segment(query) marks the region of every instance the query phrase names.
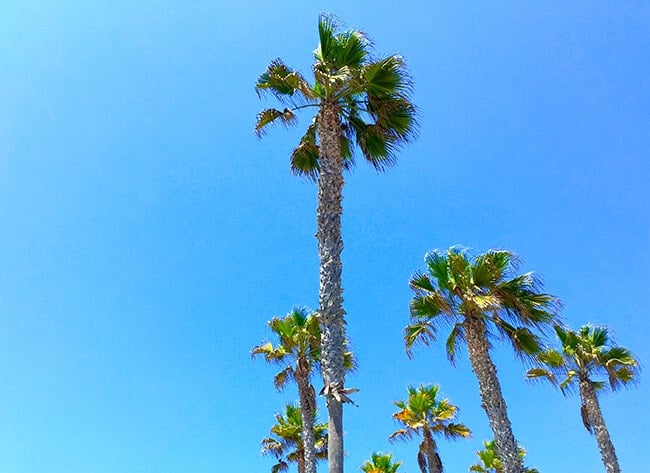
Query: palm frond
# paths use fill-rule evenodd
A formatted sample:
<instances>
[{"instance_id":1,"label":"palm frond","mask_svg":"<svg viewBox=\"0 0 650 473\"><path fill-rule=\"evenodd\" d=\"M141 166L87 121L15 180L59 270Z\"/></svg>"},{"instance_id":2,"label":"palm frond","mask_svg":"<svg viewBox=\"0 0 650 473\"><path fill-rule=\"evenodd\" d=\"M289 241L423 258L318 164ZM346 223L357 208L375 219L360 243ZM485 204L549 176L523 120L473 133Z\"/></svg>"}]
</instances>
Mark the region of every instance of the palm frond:
<instances>
[{"instance_id":1,"label":"palm frond","mask_svg":"<svg viewBox=\"0 0 650 473\"><path fill-rule=\"evenodd\" d=\"M539 367L529 369L526 373L526 379L533 380L546 380L550 382L554 385L557 385L557 380L553 372L549 370Z\"/></svg>"},{"instance_id":2,"label":"palm frond","mask_svg":"<svg viewBox=\"0 0 650 473\"><path fill-rule=\"evenodd\" d=\"M292 104L310 102L315 99L313 92L307 82L301 75L284 64L281 59L277 58L271 62L264 73L260 75L255 87L259 96L265 92L270 92L279 100L284 103L293 98ZM300 98L296 97L298 94Z\"/></svg>"},{"instance_id":3,"label":"palm frond","mask_svg":"<svg viewBox=\"0 0 650 473\"><path fill-rule=\"evenodd\" d=\"M407 355L412 358L412 349L414 345L420 344L426 346L431 342L435 341L436 335L436 330L434 325L428 321L421 321L408 325L404 330L404 338Z\"/></svg>"},{"instance_id":4,"label":"palm frond","mask_svg":"<svg viewBox=\"0 0 650 473\"><path fill-rule=\"evenodd\" d=\"M455 323L446 342L446 351L448 359L452 365L455 365L455 356L457 351L460 344L465 341L463 327L461 322Z\"/></svg>"},{"instance_id":5,"label":"palm frond","mask_svg":"<svg viewBox=\"0 0 650 473\"><path fill-rule=\"evenodd\" d=\"M307 129L300 141L299 145L294 149L291 155L291 172L297 175L303 176L315 181L317 179L319 171L319 148L316 142L316 124L313 122Z\"/></svg>"},{"instance_id":6,"label":"palm frond","mask_svg":"<svg viewBox=\"0 0 650 473\"><path fill-rule=\"evenodd\" d=\"M282 391L289 381L293 381L295 378L295 374L294 370L292 366L287 366L287 367L275 375L273 380L274 386L278 391Z\"/></svg>"},{"instance_id":7,"label":"palm frond","mask_svg":"<svg viewBox=\"0 0 650 473\"><path fill-rule=\"evenodd\" d=\"M287 108L281 111L281 110L271 108L264 110L257 115L257 120L255 126L255 132L258 137L263 137L268 127L269 126L274 123L279 122L286 126L295 125L296 117L293 111Z\"/></svg>"}]
</instances>

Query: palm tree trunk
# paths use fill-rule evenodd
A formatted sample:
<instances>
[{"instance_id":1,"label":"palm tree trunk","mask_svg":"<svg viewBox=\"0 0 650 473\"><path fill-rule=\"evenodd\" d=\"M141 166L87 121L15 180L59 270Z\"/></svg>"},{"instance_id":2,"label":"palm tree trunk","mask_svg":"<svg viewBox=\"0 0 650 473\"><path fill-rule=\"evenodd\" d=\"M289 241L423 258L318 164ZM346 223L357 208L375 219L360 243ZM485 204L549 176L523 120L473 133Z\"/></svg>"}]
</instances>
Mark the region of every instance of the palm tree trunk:
<instances>
[{"instance_id":1,"label":"palm tree trunk","mask_svg":"<svg viewBox=\"0 0 650 473\"><path fill-rule=\"evenodd\" d=\"M468 316L463 323L470 361L474 372L478 380L482 406L486 413L494 435L496 450L504 468L504 473L523 473L523 463L518 453L518 445L513 434L511 423L507 414L507 408L497 375L497 370L490 357L485 324L483 320L475 317Z\"/></svg>"},{"instance_id":2,"label":"palm tree trunk","mask_svg":"<svg viewBox=\"0 0 650 473\"><path fill-rule=\"evenodd\" d=\"M428 473L442 473L442 464L436 448L435 442L432 437L430 432L425 430L424 433L424 439L422 443L422 447L425 453L427 459L428 469Z\"/></svg>"},{"instance_id":3,"label":"palm tree trunk","mask_svg":"<svg viewBox=\"0 0 650 473\"><path fill-rule=\"evenodd\" d=\"M303 366L305 361L299 359L295 377L297 381L301 414L302 426L302 440L304 453L302 471L301 471L299 462L299 473L317 473L316 464L314 429L315 396L313 386L309 383L308 367Z\"/></svg>"},{"instance_id":4,"label":"palm tree trunk","mask_svg":"<svg viewBox=\"0 0 650 473\"><path fill-rule=\"evenodd\" d=\"M592 383L588 380L580 380L579 387L583 407L588 417L589 424L596 438L605 468L608 473L620 473L620 469L613 443L612 442L601 411L595 389Z\"/></svg>"},{"instance_id":5,"label":"palm tree trunk","mask_svg":"<svg viewBox=\"0 0 650 473\"><path fill-rule=\"evenodd\" d=\"M330 473L343 473L343 411L341 402L337 401L332 394L333 390L344 387L344 363L343 359L345 332L344 321L341 256L343 245L341 230L343 175L341 148L341 128L336 105L324 103L321 107L317 118L320 153L320 171L318 183L317 230L318 251L320 262L319 317L322 335L322 350L321 359L322 373L327 390L328 426L328 460Z\"/></svg>"}]
</instances>

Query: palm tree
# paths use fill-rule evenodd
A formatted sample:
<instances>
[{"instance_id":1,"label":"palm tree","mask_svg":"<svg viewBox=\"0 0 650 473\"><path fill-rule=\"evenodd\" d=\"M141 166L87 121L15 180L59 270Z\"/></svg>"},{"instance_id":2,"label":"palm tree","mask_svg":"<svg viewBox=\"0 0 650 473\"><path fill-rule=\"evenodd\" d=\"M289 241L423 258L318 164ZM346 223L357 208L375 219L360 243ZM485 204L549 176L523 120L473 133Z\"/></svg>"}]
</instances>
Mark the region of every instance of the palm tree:
<instances>
[{"instance_id":1,"label":"palm tree","mask_svg":"<svg viewBox=\"0 0 650 473\"><path fill-rule=\"evenodd\" d=\"M439 325L449 324L452 328L446 342L447 355L452 364L459 344L464 341L467 346L471 366L478 380L481 399L494 435L497 451L503 462L505 473L523 473L523 467L498 378L496 368L490 356L490 339L498 334L510 341L516 354L521 356L532 355L540 350L540 343L537 335L531 329L540 329L553 322L555 302L553 297L539 291L540 282L530 273L514 275L517 265L516 257L512 253L502 250L492 250L476 257L469 256L466 251L458 247L453 247L446 251L435 251L426 255L425 260L427 272L414 274L409 283L415 294L411 302L411 324L405 328L405 344L410 357L413 344L420 343L426 345L435 340Z\"/></svg>"},{"instance_id":2,"label":"palm tree","mask_svg":"<svg viewBox=\"0 0 650 473\"><path fill-rule=\"evenodd\" d=\"M405 427L390 435L389 440L404 439L410 439L415 435L421 435L423 439L420 445L417 458L422 473L441 473L443 468L438 452L434 436L443 434L447 439L468 438L471 433L469 428L463 424L453 423L458 409L446 399L438 400L439 386L433 385L422 385L418 388L408 387L408 398L406 402L397 400L394 404L401 410L392 416Z\"/></svg>"},{"instance_id":3,"label":"palm tree","mask_svg":"<svg viewBox=\"0 0 650 473\"><path fill-rule=\"evenodd\" d=\"M557 385L558 379L563 379L558 385L564 395L577 383L581 400L581 411L583 423L588 432L595 435L605 468L608 473L620 473L617 456L601 411L597 393L606 391L608 388L614 391L633 382L638 378L639 370L638 361L629 350L614 343L607 328L585 325L577 332L556 325L555 330L561 344L561 351L549 349L540 354L537 358L544 366L531 369L527 372L527 377L531 379L537 378L546 379ZM597 378L600 376L606 377L606 381Z\"/></svg>"},{"instance_id":4,"label":"palm tree","mask_svg":"<svg viewBox=\"0 0 650 473\"><path fill-rule=\"evenodd\" d=\"M488 473L503 473L503 465L497 454L494 440L483 442L484 449L476 452L480 462L469 467L469 472ZM532 468L524 467L524 473L539 473L538 469ZM523 460L526 454L525 450L519 446L519 455L523 462Z\"/></svg>"},{"instance_id":5,"label":"palm tree","mask_svg":"<svg viewBox=\"0 0 650 473\"><path fill-rule=\"evenodd\" d=\"M252 356L262 355L268 363L280 364L285 367L274 377L274 385L280 391L289 380L295 380L298 387L301 419L304 453L304 473L316 473L316 458L313 421L316 408L315 390L311 382L311 375L314 368L320 362L320 330L317 318L305 308L295 308L283 318L274 318L267 323L278 339L278 344L274 346L270 341L252 348Z\"/></svg>"},{"instance_id":6,"label":"palm tree","mask_svg":"<svg viewBox=\"0 0 650 473\"><path fill-rule=\"evenodd\" d=\"M272 436L262 440L262 453L266 455L271 454L275 456L278 461L271 469L271 473L278 473L287 471L290 463L297 463L299 473L306 473L306 449L303 441L302 414L300 407L287 403L284 414L276 414L276 423L270 428ZM316 412L313 412L312 421L315 444L314 454L316 459L327 459L327 423L315 424Z\"/></svg>"},{"instance_id":7,"label":"palm tree","mask_svg":"<svg viewBox=\"0 0 650 473\"><path fill-rule=\"evenodd\" d=\"M392 454L373 453L370 460L365 462L360 468L364 473L396 473L403 462L392 462Z\"/></svg>"},{"instance_id":8,"label":"palm tree","mask_svg":"<svg viewBox=\"0 0 650 473\"><path fill-rule=\"evenodd\" d=\"M313 108L315 113L303 137L291 154L291 168L294 173L317 180L318 190L317 219L317 239L320 264L319 316L322 332L322 368L329 421L329 472L343 473L342 402L347 398L344 383L344 350L345 328L343 301L341 252L343 248L341 232L343 170L352 168L355 144L369 163L380 171L394 162L397 148L414 136L415 128L415 109L409 98L411 84L401 57L396 55L378 59L369 58L370 42L363 33L354 30L339 32L337 22L330 16L321 15L318 22L319 44L315 51L314 78L312 85L299 73L288 67L279 59L272 61L265 72L259 77L256 86L258 93L269 92L283 104L283 109L267 109L258 114L255 130L261 136L271 123L293 124L296 120L296 111L305 108Z\"/></svg>"}]
</instances>

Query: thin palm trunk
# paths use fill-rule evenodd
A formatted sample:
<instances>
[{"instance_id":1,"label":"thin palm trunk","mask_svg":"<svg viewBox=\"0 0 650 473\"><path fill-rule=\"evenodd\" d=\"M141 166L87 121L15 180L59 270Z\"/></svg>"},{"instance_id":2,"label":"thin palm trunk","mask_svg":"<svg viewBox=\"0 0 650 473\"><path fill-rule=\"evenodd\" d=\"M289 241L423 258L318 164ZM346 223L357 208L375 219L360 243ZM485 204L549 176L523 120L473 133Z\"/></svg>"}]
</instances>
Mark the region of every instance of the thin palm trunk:
<instances>
[{"instance_id":1,"label":"thin palm trunk","mask_svg":"<svg viewBox=\"0 0 650 473\"><path fill-rule=\"evenodd\" d=\"M595 389L592 383L588 380L580 380L579 386L582 403L590 425L596 438L605 468L608 473L620 473L620 469L614 446L612 442L601 411Z\"/></svg>"},{"instance_id":2,"label":"thin palm trunk","mask_svg":"<svg viewBox=\"0 0 650 473\"><path fill-rule=\"evenodd\" d=\"M426 456L428 465L427 464L428 473L442 473L442 464L439 456L436 451L436 446L431 434L428 430L423 431L424 439L422 443L422 448Z\"/></svg>"},{"instance_id":3,"label":"thin palm trunk","mask_svg":"<svg viewBox=\"0 0 650 473\"><path fill-rule=\"evenodd\" d=\"M298 360L298 364L295 375L298 387L299 399L302 424L302 437L304 454L302 460L302 470L299 459L298 465L299 473L316 473L316 460L314 430L314 422L315 402L313 388L309 381L309 367L305 366L306 360Z\"/></svg>"},{"instance_id":4,"label":"thin palm trunk","mask_svg":"<svg viewBox=\"0 0 650 473\"><path fill-rule=\"evenodd\" d=\"M341 230L343 175L341 148L341 127L336 106L332 104L323 104L318 115L318 133L320 141L320 171L318 183L317 230L318 249L320 262L319 319L321 327L322 346L321 365L325 386L329 388L326 401L328 412L328 460L330 473L343 473L343 405L332 396L332 389L344 388L344 321L341 256L343 245Z\"/></svg>"},{"instance_id":5,"label":"thin palm trunk","mask_svg":"<svg viewBox=\"0 0 650 473\"><path fill-rule=\"evenodd\" d=\"M478 380L482 406L488 417L490 426L493 431L497 453L502 462L504 469L504 473L523 473L523 463L518 453L518 448L507 413L507 409L498 378L496 368L490 357L485 325L483 320L468 315L463 323L470 361L474 372Z\"/></svg>"}]
</instances>

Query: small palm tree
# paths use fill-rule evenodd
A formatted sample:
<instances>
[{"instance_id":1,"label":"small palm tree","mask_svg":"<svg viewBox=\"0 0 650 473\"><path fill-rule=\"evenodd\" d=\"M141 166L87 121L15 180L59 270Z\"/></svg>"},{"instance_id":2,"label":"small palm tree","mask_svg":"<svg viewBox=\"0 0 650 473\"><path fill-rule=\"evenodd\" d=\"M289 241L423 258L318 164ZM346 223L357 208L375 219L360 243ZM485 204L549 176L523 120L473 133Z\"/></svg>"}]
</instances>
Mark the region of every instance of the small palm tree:
<instances>
[{"instance_id":1,"label":"small palm tree","mask_svg":"<svg viewBox=\"0 0 650 473\"><path fill-rule=\"evenodd\" d=\"M322 331L322 367L329 420L329 469L331 473L343 473L343 451L342 402L346 400L344 356L345 325L343 303L341 252L343 248L341 231L343 170L354 166L353 151L356 145L365 159L379 171L394 162L397 148L412 138L415 130L415 109L409 98L411 84L401 57L397 55L376 59L370 57L370 42L363 33L354 30L339 32L337 22L330 16L321 15L318 22L319 44L314 53L313 83L309 83L301 74L285 65L280 59L273 60L255 84L258 93L269 92L285 107L267 109L258 114L255 130L261 136L271 123L294 124L298 110L311 108L316 112L300 142L291 154L291 168L294 173L316 179L318 185L317 236L320 264L319 315Z\"/></svg>"},{"instance_id":2,"label":"small palm tree","mask_svg":"<svg viewBox=\"0 0 650 473\"><path fill-rule=\"evenodd\" d=\"M469 472L488 473L503 473L503 465L497 454L494 440L483 442L484 449L476 452L480 462L469 467ZM532 468L524 467L524 473L539 473L538 469ZM521 447L519 447L519 455L523 462L523 460L526 454L525 450Z\"/></svg>"},{"instance_id":3,"label":"small palm tree","mask_svg":"<svg viewBox=\"0 0 650 473\"><path fill-rule=\"evenodd\" d=\"M409 283L415 294L411 303L411 324L405 328L405 344L409 355L414 344L420 343L426 345L435 340L439 326L452 326L446 342L447 354L452 364L460 342L466 342L472 369L478 380L482 406L486 413L494 436L497 451L503 462L505 473L520 473L524 471L494 363L490 355L490 340L496 334L510 341L516 354L523 356L535 354L540 350L540 338L530 329L541 329L555 321L555 298L540 291L540 282L530 273L516 275L517 259L510 251L493 250L473 258L462 248L453 247L447 251L436 251L425 256L427 272L414 274Z\"/></svg>"},{"instance_id":4,"label":"small palm tree","mask_svg":"<svg viewBox=\"0 0 650 473\"><path fill-rule=\"evenodd\" d=\"M443 468L438 452L434 436L443 435L448 439L468 438L471 433L469 428L463 424L451 422L456 418L457 408L446 399L438 400L439 386L433 385L422 385L418 388L408 387L408 401L398 401L394 403L400 410L392 416L405 427L390 435L389 440L404 439L410 439L414 436L421 435L423 439L420 445L417 458L422 473L441 473Z\"/></svg>"},{"instance_id":5,"label":"small palm tree","mask_svg":"<svg viewBox=\"0 0 650 473\"><path fill-rule=\"evenodd\" d=\"M292 404L286 404L284 414L276 414L276 423L270 428L272 436L262 440L262 454L267 455L274 455L278 461L271 469L271 473L278 473L287 471L290 463L297 463L299 473L305 473L306 469L305 448L302 435L302 416L300 407ZM315 459L320 460L327 458L327 423L316 424L316 411L312 418L314 437L314 447Z\"/></svg>"},{"instance_id":6,"label":"small palm tree","mask_svg":"<svg viewBox=\"0 0 650 473\"><path fill-rule=\"evenodd\" d=\"M370 460L365 462L360 468L364 473L396 473L403 462L392 462L392 454L373 453Z\"/></svg>"},{"instance_id":7,"label":"small palm tree","mask_svg":"<svg viewBox=\"0 0 650 473\"><path fill-rule=\"evenodd\" d=\"M581 400L581 411L583 423L588 432L595 435L606 471L610 473L620 473L617 456L601 411L597 394L608 389L614 391L635 381L639 373L638 361L629 350L614 343L607 328L585 325L577 332L558 326L554 327L561 344L561 350L548 349L537 357L542 366L531 369L526 373L529 379L546 379L558 386L560 378L559 387L564 395L577 383Z\"/></svg>"},{"instance_id":8,"label":"small palm tree","mask_svg":"<svg viewBox=\"0 0 650 473\"><path fill-rule=\"evenodd\" d=\"M320 329L316 317L305 308L295 308L283 318L273 318L268 324L272 331L277 336L278 342L275 346L270 342L253 347L252 356L263 356L268 363L275 363L284 367L274 378L274 385L279 390L283 389L289 380L295 380L298 388L300 407L299 414L302 413L301 425L303 438L302 443L304 447L304 473L316 473L316 457L313 421L316 408L315 390L311 382L311 374L320 361Z\"/></svg>"}]
</instances>

